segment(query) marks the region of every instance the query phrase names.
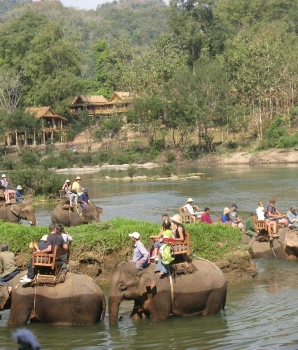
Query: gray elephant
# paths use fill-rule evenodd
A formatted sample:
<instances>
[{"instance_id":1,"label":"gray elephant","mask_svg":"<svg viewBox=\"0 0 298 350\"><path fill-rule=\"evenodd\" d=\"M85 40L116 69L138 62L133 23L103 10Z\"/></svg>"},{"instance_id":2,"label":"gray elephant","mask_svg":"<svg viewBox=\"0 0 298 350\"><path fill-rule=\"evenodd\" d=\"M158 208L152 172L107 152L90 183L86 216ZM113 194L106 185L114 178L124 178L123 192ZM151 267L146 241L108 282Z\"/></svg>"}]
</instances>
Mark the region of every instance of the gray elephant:
<instances>
[{"instance_id":1,"label":"gray elephant","mask_svg":"<svg viewBox=\"0 0 298 350\"><path fill-rule=\"evenodd\" d=\"M96 222L100 221L99 217L102 215L103 209L92 204L86 206L85 212L82 212L81 208L74 208L64 209L64 204L60 203L53 211L51 215L51 219L53 224L62 224L67 227L72 226L76 226L89 223Z\"/></svg>"},{"instance_id":2,"label":"gray elephant","mask_svg":"<svg viewBox=\"0 0 298 350\"><path fill-rule=\"evenodd\" d=\"M252 253L252 258L276 259L281 259L294 260L298 259L298 244L296 247L293 245L289 246L288 239L288 234L293 235L297 230L292 231L286 228L279 229L278 233L279 239L274 239L272 243L265 241L261 242L254 240L247 236L243 236L243 242L251 245Z\"/></svg>"},{"instance_id":3,"label":"gray elephant","mask_svg":"<svg viewBox=\"0 0 298 350\"><path fill-rule=\"evenodd\" d=\"M0 220L7 222L17 223L21 223L20 222L21 219L28 220L31 225L36 225L36 222L35 211L31 201L26 200L21 203L14 203L6 205L2 204L0 207Z\"/></svg>"},{"instance_id":4,"label":"gray elephant","mask_svg":"<svg viewBox=\"0 0 298 350\"><path fill-rule=\"evenodd\" d=\"M159 274L154 274L155 266L152 264L147 268L143 270L137 270L132 262L128 261L119 262L115 267L111 280L109 299L109 321L110 325L117 325L119 306L122 300L134 300L135 304L130 317L133 319L146 318L150 318L155 321L167 319L171 314L176 315L184 316L207 315L216 313L223 309L225 305L227 289L227 282L221 270L215 264L203 259L192 261L196 271L192 273L180 275L174 280L169 277L160 278Z\"/></svg>"},{"instance_id":5,"label":"gray elephant","mask_svg":"<svg viewBox=\"0 0 298 350\"><path fill-rule=\"evenodd\" d=\"M37 286L31 286L27 284L14 284L14 288L11 294L11 309L8 321L8 325L17 326L26 324L28 320L39 321L47 324L56 325L91 325L103 321L105 313L105 298L101 289L89 276L69 273L68 272L64 283L59 283L54 286L47 286L43 285ZM0 287L0 301L2 293L4 295L8 292L6 287ZM20 278L14 280L19 282Z\"/></svg>"}]
</instances>

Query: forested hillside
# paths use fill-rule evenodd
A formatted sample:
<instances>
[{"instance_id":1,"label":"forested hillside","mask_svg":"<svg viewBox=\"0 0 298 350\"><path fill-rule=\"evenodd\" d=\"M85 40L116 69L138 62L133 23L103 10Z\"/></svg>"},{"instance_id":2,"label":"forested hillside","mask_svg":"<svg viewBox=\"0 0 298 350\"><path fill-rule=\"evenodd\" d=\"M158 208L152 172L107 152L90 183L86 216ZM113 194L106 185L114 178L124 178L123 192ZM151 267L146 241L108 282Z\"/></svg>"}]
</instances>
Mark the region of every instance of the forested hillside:
<instances>
[{"instance_id":1,"label":"forested hillside","mask_svg":"<svg viewBox=\"0 0 298 350\"><path fill-rule=\"evenodd\" d=\"M123 131L124 126L117 116L90 121L84 113L75 119L68 114L68 106L73 96L80 94L102 94L108 98L114 90L132 92L135 96L133 106L127 118L130 128L141 135L144 142L156 151L151 158L168 149L183 151L185 157L195 159L205 152L212 152L217 149L244 147L253 143L258 148L275 147L294 147L298 146L297 121L297 100L298 0L257 0L253 1L215 0L198 1L190 0L171 0L169 6L158 0L121 0L99 6L96 11L86 11L67 8L57 2L45 2L15 1L15 6L9 1L0 1L1 24L0 29L0 101L2 130L15 129L20 125L30 133L38 127L22 110L27 107L49 105L68 119L71 126L68 139L72 139L76 133L96 122L101 131L90 129L94 140L124 140ZM108 148L116 147L115 142L108 142Z\"/></svg>"}]
</instances>

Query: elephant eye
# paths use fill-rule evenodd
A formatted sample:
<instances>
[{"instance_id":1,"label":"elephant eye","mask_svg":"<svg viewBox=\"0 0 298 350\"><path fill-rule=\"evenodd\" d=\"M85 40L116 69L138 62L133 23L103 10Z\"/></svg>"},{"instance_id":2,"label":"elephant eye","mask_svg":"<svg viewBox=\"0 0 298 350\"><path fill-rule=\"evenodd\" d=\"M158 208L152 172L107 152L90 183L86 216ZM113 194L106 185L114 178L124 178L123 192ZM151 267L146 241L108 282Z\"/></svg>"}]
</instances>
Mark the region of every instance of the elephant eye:
<instances>
[{"instance_id":1,"label":"elephant eye","mask_svg":"<svg viewBox=\"0 0 298 350\"><path fill-rule=\"evenodd\" d=\"M122 291L126 290L127 289L124 283L120 283L119 285L119 289Z\"/></svg>"}]
</instances>

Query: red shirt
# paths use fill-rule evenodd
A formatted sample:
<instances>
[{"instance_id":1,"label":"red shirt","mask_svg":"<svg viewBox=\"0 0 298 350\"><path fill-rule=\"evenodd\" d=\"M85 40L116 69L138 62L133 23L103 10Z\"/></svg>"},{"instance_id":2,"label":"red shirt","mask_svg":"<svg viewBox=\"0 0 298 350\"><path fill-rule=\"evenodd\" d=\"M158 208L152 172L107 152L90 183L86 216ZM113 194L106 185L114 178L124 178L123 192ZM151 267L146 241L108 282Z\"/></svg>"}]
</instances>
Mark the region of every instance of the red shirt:
<instances>
[{"instance_id":1,"label":"red shirt","mask_svg":"<svg viewBox=\"0 0 298 350\"><path fill-rule=\"evenodd\" d=\"M213 222L209 214L205 212L204 212L201 217L201 221L208 224L214 223Z\"/></svg>"}]
</instances>

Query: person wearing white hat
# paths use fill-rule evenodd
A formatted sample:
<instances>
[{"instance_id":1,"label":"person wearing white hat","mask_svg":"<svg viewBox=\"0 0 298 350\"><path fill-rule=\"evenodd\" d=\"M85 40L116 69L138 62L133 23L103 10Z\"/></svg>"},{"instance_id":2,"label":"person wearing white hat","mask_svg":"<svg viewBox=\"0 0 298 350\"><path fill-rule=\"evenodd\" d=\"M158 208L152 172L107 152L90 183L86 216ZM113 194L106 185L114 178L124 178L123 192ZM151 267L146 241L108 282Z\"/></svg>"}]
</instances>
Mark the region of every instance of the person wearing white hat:
<instances>
[{"instance_id":1,"label":"person wearing white hat","mask_svg":"<svg viewBox=\"0 0 298 350\"><path fill-rule=\"evenodd\" d=\"M71 207L79 205L78 204L78 199L79 197L82 193L84 189L84 188L80 186L81 177L77 176L75 181L73 183L71 187L70 200L70 205Z\"/></svg>"},{"instance_id":2,"label":"person wearing white hat","mask_svg":"<svg viewBox=\"0 0 298 350\"><path fill-rule=\"evenodd\" d=\"M175 241L179 241L184 242L186 233L184 225L182 224L182 220L180 215L179 214L175 214L174 216L170 218L172 221L172 230L173 234L172 236Z\"/></svg>"},{"instance_id":3,"label":"person wearing white hat","mask_svg":"<svg viewBox=\"0 0 298 350\"><path fill-rule=\"evenodd\" d=\"M1 188L4 192L4 195L6 203L9 204L11 203L10 199L10 195L13 194L14 194L15 191L10 189L9 186L9 184L7 178L5 174L2 174L2 180L0 182L0 190Z\"/></svg>"},{"instance_id":4,"label":"person wearing white hat","mask_svg":"<svg viewBox=\"0 0 298 350\"><path fill-rule=\"evenodd\" d=\"M287 219L289 223L289 227L292 231L292 229L297 229L298 227L298 215L296 211L296 209L294 205L291 205L287 214Z\"/></svg>"},{"instance_id":5,"label":"person wearing white hat","mask_svg":"<svg viewBox=\"0 0 298 350\"><path fill-rule=\"evenodd\" d=\"M14 192L14 197L17 203L22 203L24 199L23 197L22 188L19 184L16 188L16 190Z\"/></svg>"},{"instance_id":6,"label":"person wearing white hat","mask_svg":"<svg viewBox=\"0 0 298 350\"><path fill-rule=\"evenodd\" d=\"M127 236L131 237L131 241L133 242L134 246L134 252L132 260L131 261L136 264L135 265L138 270L142 270L144 268L148 266L148 261L149 253L148 251L140 240L140 235L137 231L132 233Z\"/></svg>"},{"instance_id":7,"label":"person wearing white hat","mask_svg":"<svg viewBox=\"0 0 298 350\"><path fill-rule=\"evenodd\" d=\"M193 200L192 198L188 198L187 203L184 207L187 212L192 216L193 222L196 222L196 219L200 218L203 213L204 212L199 212L199 207L197 205L193 205Z\"/></svg>"}]
</instances>

